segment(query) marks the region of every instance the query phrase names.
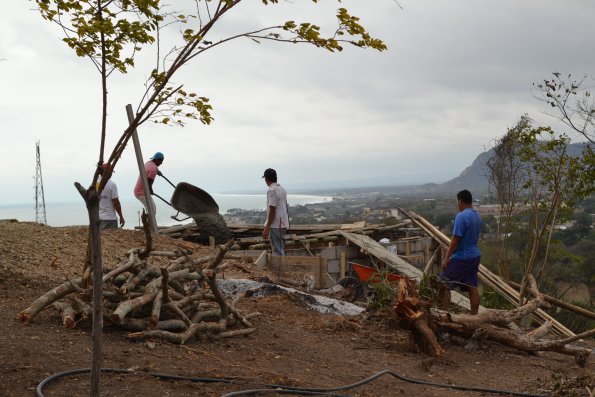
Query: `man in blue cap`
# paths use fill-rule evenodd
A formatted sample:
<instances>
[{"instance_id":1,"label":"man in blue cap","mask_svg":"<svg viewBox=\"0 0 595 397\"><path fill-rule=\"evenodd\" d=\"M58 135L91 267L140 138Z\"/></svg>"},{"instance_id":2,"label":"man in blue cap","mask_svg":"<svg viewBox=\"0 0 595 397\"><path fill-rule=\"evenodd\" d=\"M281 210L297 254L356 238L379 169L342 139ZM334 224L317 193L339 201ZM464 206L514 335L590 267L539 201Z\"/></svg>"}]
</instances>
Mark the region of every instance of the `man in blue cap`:
<instances>
[{"instance_id":1,"label":"man in blue cap","mask_svg":"<svg viewBox=\"0 0 595 397\"><path fill-rule=\"evenodd\" d=\"M150 194L153 194L152 186L155 179L157 175L162 175L158 167L162 164L164 160L164 156L162 152L156 152L144 166L148 181L150 192ZM139 200L148 212L148 204L150 203L152 206L151 210L153 214L156 214L156 209L154 203L150 200L146 200L144 191L142 183L140 176L139 177L134 188L134 193L135 197Z\"/></svg>"}]
</instances>

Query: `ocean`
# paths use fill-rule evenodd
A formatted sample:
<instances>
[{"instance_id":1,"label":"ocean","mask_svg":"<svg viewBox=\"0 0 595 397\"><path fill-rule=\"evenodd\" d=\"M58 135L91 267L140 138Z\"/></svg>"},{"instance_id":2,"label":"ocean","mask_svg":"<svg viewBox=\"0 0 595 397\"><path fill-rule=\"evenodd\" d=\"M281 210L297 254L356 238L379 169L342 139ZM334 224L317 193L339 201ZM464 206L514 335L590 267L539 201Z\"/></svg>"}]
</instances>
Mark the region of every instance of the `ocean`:
<instances>
[{"instance_id":1,"label":"ocean","mask_svg":"<svg viewBox=\"0 0 595 397\"><path fill-rule=\"evenodd\" d=\"M80 225L88 225L88 216L83 199L77 202L62 202L46 203L46 212L47 224L54 227ZM220 213L225 214L229 209L236 208L247 210L266 210L266 195L220 194L211 194L219 206ZM23 222L35 222L35 204L29 204L0 205L0 219L16 219ZM121 199L123 213L126 223L124 228L131 229L140 225L141 203L135 199ZM157 209L157 223L161 226L169 226L184 223L170 218L176 215L177 211L154 196ZM326 202L331 201L333 197L310 195L288 195L288 202L289 206ZM187 217L183 214L179 214L178 218L182 219Z\"/></svg>"}]
</instances>

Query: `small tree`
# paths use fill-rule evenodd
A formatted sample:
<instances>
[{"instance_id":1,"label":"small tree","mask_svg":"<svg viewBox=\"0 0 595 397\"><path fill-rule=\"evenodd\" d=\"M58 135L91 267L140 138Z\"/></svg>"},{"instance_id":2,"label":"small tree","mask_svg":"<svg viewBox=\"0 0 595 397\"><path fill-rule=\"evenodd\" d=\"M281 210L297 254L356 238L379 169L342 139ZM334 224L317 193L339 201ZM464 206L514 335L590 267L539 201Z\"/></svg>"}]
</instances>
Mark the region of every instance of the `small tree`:
<instances>
[{"instance_id":1,"label":"small tree","mask_svg":"<svg viewBox=\"0 0 595 397\"><path fill-rule=\"evenodd\" d=\"M551 243L554 226L559 217L561 211L571 215L577 203L595 190L595 156L589 146L585 146L581 156L573 156L568 153L570 138L564 134L558 134L549 127L524 128L518 136L520 159L528 164L527 171L527 180L525 186L529 194L527 204L531 246L527 253L524 272L525 276L523 280L521 291L521 301L525 291L527 275L532 274L537 270L537 278L541 277L544 273L548 259L548 254ZM539 253L543 246L543 252L540 265L538 268Z\"/></svg>"},{"instance_id":2,"label":"small tree","mask_svg":"<svg viewBox=\"0 0 595 397\"><path fill-rule=\"evenodd\" d=\"M99 172L95 170L90 186L86 188L76 181L75 186L85 201L89 216L90 232L88 255L93 272L93 363L91 375L91 396L99 395L99 376L101 360L102 300L102 265L98 215L98 194L104 187L136 128L148 120L169 124L184 125L184 119L198 119L206 125L213 121L210 114L211 106L207 98L185 90L182 84L173 84L175 74L193 59L208 50L236 39L247 38L257 41L267 40L290 43L305 43L332 52L341 51L343 45L348 44L363 48L371 48L381 51L387 48L381 40L372 37L359 22L359 18L353 16L344 8L339 8L336 15L337 27L330 35L324 36L317 25L307 22L297 23L291 19L272 26L249 27L242 33L227 37L209 38L213 27L222 23L222 18L236 8L244 0L197 0L187 3L194 9L193 13L167 12L159 0L35 0L43 18L58 24L64 32L63 41L76 52L77 56L89 58L100 74L102 102L100 142L98 165L104 162L108 99L107 79L115 71L126 73L134 64L135 54L148 44L158 43L160 29L171 24L183 25L179 43L163 53L158 46L156 67L148 73L149 77L144 95L139 100L134 118L123 132L107 159L107 171L96 188ZM264 6L278 4L279 0L261 0Z\"/></svg>"},{"instance_id":3,"label":"small tree","mask_svg":"<svg viewBox=\"0 0 595 397\"><path fill-rule=\"evenodd\" d=\"M507 134L496 140L493 150L493 154L486 163L488 181L491 189L495 190L498 203L500 207L497 225L498 245L497 265L500 275L505 279L510 278L509 247L509 237L515 225L513 221L513 215L519 210L520 198L525 188L527 173L527 164L521 160L518 140L521 135L531 128L531 119L524 114L514 127L508 129Z\"/></svg>"}]
</instances>

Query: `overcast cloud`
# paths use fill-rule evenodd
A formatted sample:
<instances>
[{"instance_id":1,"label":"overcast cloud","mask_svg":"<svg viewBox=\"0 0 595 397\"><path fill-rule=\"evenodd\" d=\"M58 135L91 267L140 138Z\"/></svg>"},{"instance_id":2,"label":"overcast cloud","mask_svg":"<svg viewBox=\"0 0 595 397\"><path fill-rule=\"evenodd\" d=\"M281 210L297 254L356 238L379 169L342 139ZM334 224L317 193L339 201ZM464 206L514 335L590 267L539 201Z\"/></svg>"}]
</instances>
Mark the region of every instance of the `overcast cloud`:
<instances>
[{"instance_id":1,"label":"overcast cloud","mask_svg":"<svg viewBox=\"0 0 595 397\"><path fill-rule=\"evenodd\" d=\"M211 99L215 121L210 127L191 121L182 129L147 123L138 129L145 159L158 150L166 153L162 172L174 181L188 181L213 193L265 189L260 177L265 167L277 168L281 183L287 186L322 185L330 181L383 179L389 184L441 182L458 175L479 153L526 112L537 121L554 125L554 120L542 114L546 109L532 95L530 86L557 71L578 75L591 74L594 63L595 2L578 0L552 1L399 0L402 9L392 0L325 2L317 5L301 0L266 7L252 0L227 16L210 39L214 41L225 35L291 19L331 26L336 8L345 7L360 18L372 35L383 39L390 49L384 53L347 47L341 54L330 54L312 47L240 40L212 50L186 68L175 80ZM89 183L98 154L100 115L100 77L87 59L77 58L61 40L58 27L42 20L29 1L12 1L5 8L0 26L0 125L3 141L3 166L0 171L3 188L0 204L32 202L35 170L35 140L40 140L46 202L80 200L72 182ZM108 143L110 149L126 126L125 104L137 104L152 60L150 52L142 52L137 69L127 75L111 77ZM118 165L114 178L124 199L131 198L137 170L131 145ZM171 194L171 188L159 179L155 190Z\"/></svg>"}]
</instances>

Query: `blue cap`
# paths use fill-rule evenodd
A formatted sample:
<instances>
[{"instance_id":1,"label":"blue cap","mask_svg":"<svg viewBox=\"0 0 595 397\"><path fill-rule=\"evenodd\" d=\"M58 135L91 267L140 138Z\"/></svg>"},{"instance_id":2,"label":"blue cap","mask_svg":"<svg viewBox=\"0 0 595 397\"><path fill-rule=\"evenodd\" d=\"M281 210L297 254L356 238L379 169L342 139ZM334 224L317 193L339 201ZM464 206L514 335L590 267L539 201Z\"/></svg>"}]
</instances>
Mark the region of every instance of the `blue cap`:
<instances>
[{"instance_id":1,"label":"blue cap","mask_svg":"<svg viewBox=\"0 0 595 397\"><path fill-rule=\"evenodd\" d=\"M159 152L157 152L149 159L154 160L160 160L164 159L164 157L163 153Z\"/></svg>"}]
</instances>

